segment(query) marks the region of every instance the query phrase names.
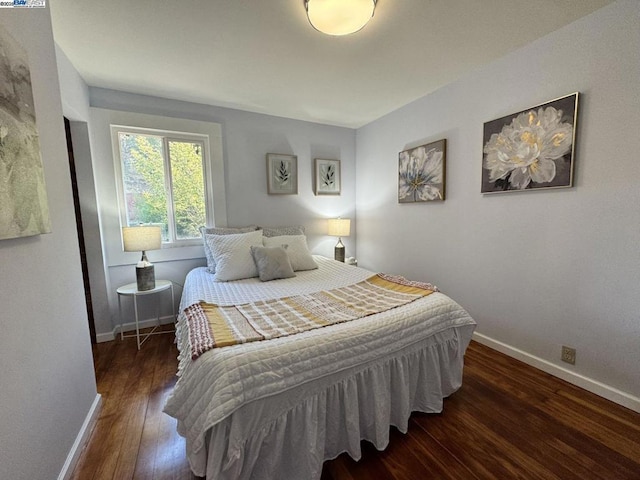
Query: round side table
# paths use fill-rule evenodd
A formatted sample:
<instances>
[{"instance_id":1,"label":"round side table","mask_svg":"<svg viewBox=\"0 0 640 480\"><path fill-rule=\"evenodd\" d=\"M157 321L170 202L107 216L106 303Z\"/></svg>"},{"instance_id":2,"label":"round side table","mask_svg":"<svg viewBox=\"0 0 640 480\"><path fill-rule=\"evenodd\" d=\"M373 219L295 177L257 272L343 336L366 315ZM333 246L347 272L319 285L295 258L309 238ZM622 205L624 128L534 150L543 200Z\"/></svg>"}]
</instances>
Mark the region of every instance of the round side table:
<instances>
[{"instance_id":1,"label":"round side table","mask_svg":"<svg viewBox=\"0 0 640 480\"><path fill-rule=\"evenodd\" d=\"M120 320L120 327L121 339L125 338L136 337L138 349L139 350L141 346L151 335L156 334L172 333L174 331L155 331L160 326L159 305L158 301L157 319L158 323L153 328L150 332L144 333L141 340L139 325L138 302L138 297L157 294L167 290L171 291L172 314L175 314L174 291L172 282L167 280L156 280L156 284L155 288L149 290L141 291L137 289L137 283L132 283L122 286L117 289ZM124 335L121 299L124 295L133 297L133 301L135 317L136 334Z\"/></svg>"}]
</instances>

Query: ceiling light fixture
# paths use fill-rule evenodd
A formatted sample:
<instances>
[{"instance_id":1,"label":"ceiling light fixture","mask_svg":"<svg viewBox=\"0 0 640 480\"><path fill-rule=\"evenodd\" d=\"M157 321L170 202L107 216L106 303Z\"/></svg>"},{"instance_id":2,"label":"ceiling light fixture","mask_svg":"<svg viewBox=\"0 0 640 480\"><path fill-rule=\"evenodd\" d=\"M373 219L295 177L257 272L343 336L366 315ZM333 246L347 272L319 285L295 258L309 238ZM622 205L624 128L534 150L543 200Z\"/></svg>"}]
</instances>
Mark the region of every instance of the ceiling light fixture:
<instances>
[{"instance_id":1,"label":"ceiling light fixture","mask_svg":"<svg viewBox=\"0 0 640 480\"><path fill-rule=\"evenodd\" d=\"M377 0L305 0L305 6L309 22L316 30L329 35L340 36L354 33L362 29L369 21L373 16Z\"/></svg>"}]
</instances>

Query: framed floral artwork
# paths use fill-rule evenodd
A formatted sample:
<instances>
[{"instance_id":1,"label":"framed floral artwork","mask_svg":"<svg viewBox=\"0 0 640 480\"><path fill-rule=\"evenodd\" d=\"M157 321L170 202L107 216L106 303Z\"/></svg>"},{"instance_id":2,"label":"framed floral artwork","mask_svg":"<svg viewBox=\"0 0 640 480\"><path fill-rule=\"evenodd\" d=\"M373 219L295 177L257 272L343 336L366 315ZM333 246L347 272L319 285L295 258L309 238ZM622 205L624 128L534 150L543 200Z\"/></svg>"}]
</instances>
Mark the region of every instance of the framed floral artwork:
<instances>
[{"instance_id":1,"label":"framed floral artwork","mask_svg":"<svg viewBox=\"0 0 640 480\"><path fill-rule=\"evenodd\" d=\"M51 226L44 171L35 111L29 61L27 52L20 43L15 40L5 28L0 25L0 240L32 236L51 232Z\"/></svg>"},{"instance_id":2,"label":"framed floral artwork","mask_svg":"<svg viewBox=\"0 0 640 480\"><path fill-rule=\"evenodd\" d=\"M446 138L438 141L413 148L399 153L398 203L411 203L435 201L443 201L445 197L445 172L446 150Z\"/></svg>"},{"instance_id":3,"label":"framed floral artwork","mask_svg":"<svg viewBox=\"0 0 640 480\"><path fill-rule=\"evenodd\" d=\"M267 178L268 194L298 194L297 173L297 157L292 155L278 154L267 154Z\"/></svg>"},{"instance_id":4,"label":"framed floral artwork","mask_svg":"<svg viewBox=\"0 0 640 480\"><path fill-rule=\"evenodd\" d=\"M341 191L341 179L340 160L315 159L315 184L314 193L317 195L340 195Z\"/></svg>"},{"instance_id":5,"label":"framed floral artwork","mask_svg":"<svg viewBox=\"0 0 640 480\"><path fill-rule=\"evenodd\" d=\"M573 177L575 137L578 103L578 92L489 122L484 123L482 175L481 193L494 193L553 188L572 187Z\"/></svg>"}]
</instances>

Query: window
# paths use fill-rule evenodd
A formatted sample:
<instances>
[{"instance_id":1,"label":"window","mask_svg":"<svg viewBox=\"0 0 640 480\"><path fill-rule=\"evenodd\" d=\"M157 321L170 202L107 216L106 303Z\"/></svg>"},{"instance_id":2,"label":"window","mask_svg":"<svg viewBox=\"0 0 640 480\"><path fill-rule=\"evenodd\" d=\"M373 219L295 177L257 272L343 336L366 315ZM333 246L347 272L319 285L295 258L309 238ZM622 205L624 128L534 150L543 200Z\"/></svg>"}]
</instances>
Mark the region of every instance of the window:
<instances>
[{"instance_id":1,"label":"window","mask_svg":"<svg viewBox=\"0 0 640 480\"><path fill-rule=\"evenodd\" d=\"M119 171L119 189L122 225L155 224L161 226L163 234L163 243L175 246L192 244L201 238L199 228L207 223L212 218L213 204L211 188L207 181L208 149L208 139L207 135L188 134L127 127L112 127L112 134L117 144L116 166Z\"/></svg>"}]
</instances>

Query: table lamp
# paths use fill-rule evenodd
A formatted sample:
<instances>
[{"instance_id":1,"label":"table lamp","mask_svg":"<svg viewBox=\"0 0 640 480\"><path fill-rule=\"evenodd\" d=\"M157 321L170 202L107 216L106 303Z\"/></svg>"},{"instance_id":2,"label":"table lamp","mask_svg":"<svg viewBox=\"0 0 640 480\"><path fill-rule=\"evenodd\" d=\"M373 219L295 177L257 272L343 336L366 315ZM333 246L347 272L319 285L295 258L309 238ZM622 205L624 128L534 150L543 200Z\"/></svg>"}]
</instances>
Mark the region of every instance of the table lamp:
<instances>
[{"instance_id":1,"label":"table lamp","mask_svg":"<svg viewBox=\"0 0 640 480\"><path fill-rule=\"evenodd\" d=\"M340 237L336 245L334 251L334 256L335 260L343 262L345 261L345 247L341 240L341 236L350 236L350 219L337 218L328 220L328 235Z\"/></svg>"},{"instance_id":2,"label":"table lamp","mask_svg":"<svg viewBox=\"0 0 640 480\"><path fill-rule=\"evenodd\" d=\"M123 227L122 232L124 251L128 252L135 251L141 251L142 255L141 260L137 263L136 272L137 287L139 291L151 290L155 288L155 276L153 264L149 262L146 256L146 251L151 250L160 249L162 244L161 229L159 226L135 226L133 227Z\"/></svg>"}]
</instances>

